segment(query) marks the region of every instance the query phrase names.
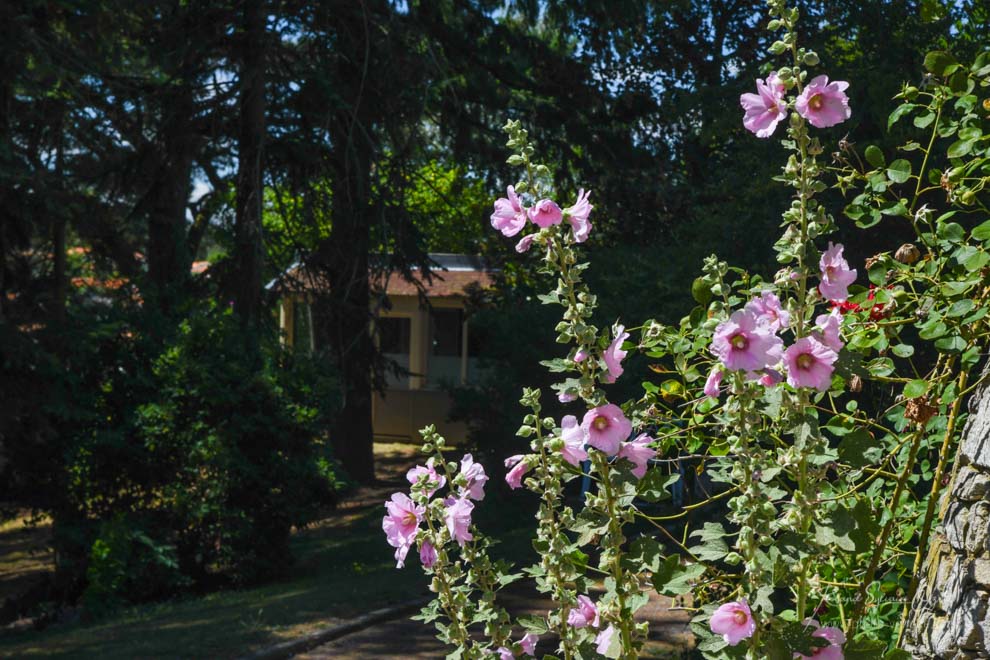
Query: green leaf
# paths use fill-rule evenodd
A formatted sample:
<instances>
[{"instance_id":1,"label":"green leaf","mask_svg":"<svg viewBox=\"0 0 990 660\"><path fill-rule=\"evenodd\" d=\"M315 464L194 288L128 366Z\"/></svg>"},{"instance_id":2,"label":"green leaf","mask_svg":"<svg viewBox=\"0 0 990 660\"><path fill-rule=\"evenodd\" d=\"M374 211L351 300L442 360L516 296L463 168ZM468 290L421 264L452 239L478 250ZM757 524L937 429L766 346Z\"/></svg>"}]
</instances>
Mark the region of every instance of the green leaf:
<instances>
[{"instance_id":1,"label":"green leaf","mask_svg":"<svg viewBox=\"0 0 990 660\"><path fill-rule=\"evenodd\" d=\"M987 220L974 228L971 233L972 239L980 241L985 241L990 240L990 220Z\"/></svg>"},{"instance_id":2,"label":"green leaf","mask_svg":"<svg viewBox=\"0 0 990 660\"><path fill-rule=\"evenodd\" d=\"M904 388L903 395L905 399L913 399L924 395L928 390L929 385L927 381L923 379L916 379L907 383Z\"/></svg>"},{"instance_id":3,"label":"green leaf","mask_svg":"<svg viewBox=\"0 0 990 660\"><path fill-rule=\"evenodd\" d=\"M837 448L840 460L854 468L860 468L877 463L883 457L883 449L866 429L860 428L849 433L842 439Z\"/></svg>"},{"instance_id":4,"label":"green leaf","mask_svg":"<svg viewBox=\"0 0 990 660\"><path fill-rule=\"evenodd\" d=\"M692 537L698 537L703 545L697 546L691 548L692 553L700 560L705 561L717 561L722 559L728 554L729 549L725 541L726 533L723 526L719 523L709 522L705 522L702 530L696 530L689 535Z\"/></svg>"},{"instance_id":5,"label":"green leaf","mask_svg":"<svg viewBox=\"0 0 990 660\"><path fill-rule=\"evenodd\" d=\"M887 174L890 179L896 183L903 183L909 179L911 175L911 165L909 161L905 159L898 159L893 161L887 169Z\"/></svg>"},{"instance_id":6,"label":"green leaf","mask_svg":"<svg viewBox=\"0 0 990 660\"><path fill-rule=\"evenodd\" d=\"M648 502L653 503L663 500L669 499L671 495L668 488L680 479L680 474L675 474L665 475L656 469L648 470L644 477L639 481L638 492L638 497Z\"/></svg>"},{"instance_id":7,"label":"green leaf","mask_svg":"<svg viewBox=\"0 0 990 660\"><path fill-rule=\"evenodd\" d=\"M920 129L924 129L931 125L935 118L935 113L931 112L927 112L927 113L914 117L913 124L914 126Z\"/></svg>"},{"instance_id":8,"label":"green leaf","mask_svg":"<svg viewBox=\"0 0 990 660\"><path fill-rule=\"evenodd\" d=\"M946 316L951 317L958 317L966 315L976 307L976 303L970 299L964 299L954 302L946 313Z\"/></svg>"},{"instance_id":9,"label":"green leaf","mask_svg":"<svg viewBox=\"0 0 990 660\"><path fill-rule=\"evenodd\" d=\"M532 615L521 615L517 620L518 623L524 630L540 635L544 634L549 631L545 618Z\"/></svg>"},{"instance_id":10,"label":"green leaf","mask_svg":"<svg viewBox=\"0 0 990 660\"><path fill-rule=\"evenodd\" d=\"M948 75L958 67L957 61L950 53L943 51L932 51L927 54L924 61L924 66L926 70L937 76L941 76ZM954 64L956 67L950 69Z\"/></svg>"},{"instance_id":11,"label":"green leaf","mask_svg":"<svg viewBox=\"0 0 990 660\"><path fill-rule=\"evenodd\" d=\"M910 357L914 354L915 350L913 346L905 344L898 344L893 346L891 350L897 357L906 358Z\"/></svg>"},{"instance_id":12,"label":"green leaf","mask_svg":"<svg viewBox=\"0 0 990 660\"><path fill-rule=\"evenodd\" d=\"M966 349L966 343L964 339L957 335L952 336L939 339L935 342L935 346L939 351L947 353L959 353Z\"/></svg>"},{"instance_id":13,"label":"green leaf","mask_svg":"<svg viewBox=\"0 0 990 660\"><path fill-rule=\"evenodd\" d=\"M869 163L875 167L879 168L884 166L885 160L883 153L876 145L870 145L865 150L864 154L867 161Z\"/></svg>"},{"instance_id":14,"label":"green leaf","mask_svg":"<svg viewBox=\"0 0 990 660\"><path fill-rule=\"evenodd\" d=\"M875 660L881 657L886 647L886 643L878 640L858 639L848 640L843 649L843 655L846 660Z\"/></svg>"},{"instance_id":15,"label":"green leaf","mask_svg":"<svg viewBox=\"0 0 990 660\"><path fill-rule=\"evenodd\" d=\"M660 565L659 570L653 573L651 582L658 593L671 597L682 595L689 592L692 587L692 583L703 575L706 569L703 564L695 563L682 566L678 555L671 555Z\"/></svg>"},{"instance_id":16,"label":"green leaf","mask_svg":"<svg viewBox=\"0 0 990 660\"><path fill-rule=\"evenodd\" d=\"M887 127L889 131L893 124L897 122L902 117L913 109L919 107L914 104L906 103L899 106L889 115Z\"/></svg>"},{"instance_id":17,"label":"green leaf","mask_svg":"<svg viewBox=\"0 0 990 660\"><path fill-rule=\"evenodd\" d=\"M965 156L971 152L976 143L976 140L959 140L950 145L947 151L948 158L956 158Z\"/></svg>"}]
</instances>

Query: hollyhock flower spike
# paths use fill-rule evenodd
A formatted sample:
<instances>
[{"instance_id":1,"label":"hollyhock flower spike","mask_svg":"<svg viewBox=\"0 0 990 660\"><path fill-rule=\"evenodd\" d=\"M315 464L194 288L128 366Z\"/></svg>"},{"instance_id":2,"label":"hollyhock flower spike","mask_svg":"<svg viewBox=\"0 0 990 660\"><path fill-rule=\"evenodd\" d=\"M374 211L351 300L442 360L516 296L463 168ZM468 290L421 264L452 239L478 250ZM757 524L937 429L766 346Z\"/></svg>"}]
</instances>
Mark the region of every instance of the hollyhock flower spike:
<instances>
[{"instance_id":1,"label":"hollyhock flower spike","mask_svg":"<svg viewBox=\"0 0 990 660\"><path fill-rule=\"evenodd\" d=\"M746 599L742 599L738 601L723 604L714 612L710 620L710 626L713 633L722 635L727 644L734 646L744 639L751 637L755 633L756 625Z\"/></svg>"},{"instance_id":2,"label":"hollyhock flower spike","mask_svg":"<svg viewBox=\"0 0 990 660\"><path fill-rule=\"evenodd\" d=\"M562 418L561 427L561 437L564 443L561 450L564 460L574 467L580 466L580 463L588 458L588 454L584 448L586 441L586 434L583 428L579 425L575 416L568 415Z\"/></svg>"},{"instance_id":3,"label":"hollyhock flower spike","mask_svg":"<svg viewBox=\"0 0 990 660\"><path fill-rule=\"evenodd\" d=\"M775 333L789 326L790 314L782 306L779 297L771 292L763 292L761 295L751 300L744 308L756 316L759 323L763 324Z\"/></svg>"},{"instance_id":4,"label":"hollyhock flower spike","mask_svg":"<svg viewBox=\"0 0 990 660\"><path fill-rule=\"evenodd\" d=\"M844 302L848 297L848 286L855 281L858 272L854 269L850 269L848 263L842 255L844 248L842 244L834 245L830 242L827 250L821 257L820 261L821 281L818 288L825 299L834 302Z\"/></svg>"},{"instance_id":5,"label":"hollyhock flower spike","mask_svg":"<svg viewBox=\"0 0 990 660\"><path fill-rule=\"evenodd\" d=\"M515 455L505 459L504 463L505 467L509 470L504 478L512 490L518 489L521 485L523 476L530 470L530 466L523 459L526 457L523 455Z\"/></svg>"},{"instance_id":6,"label":"hollyhock flower spike","mask_svg":"<svg viewBox=\"0 0 990 660\"><path fill-rule=\"evenodd\" d=\"M537 202L534 206L529 209L528 214L531 221L538 226L542 228L546 228L552 225L558 224L562 221L563 213L557 204L551 200L544 199Z\"/></svg>"},{"instance_id":7,"label":"hollyhock flower spike","mask_svg":"<svg viewBox=\"0 0 990 660\"><path fill-rule=\"evenodd\" d=\"M709 397L718 399L720 386L723 377L723 372L719 366L715 364L712 368L706 380L703 392Z\"/></svg>"},{"instance_id":8,"label":"hollyhock flower spike","mask_svg":"<svg viewBox=\"0 0 990 660\"><path fill-rule=\"evenodd\" d=\"M785 351L784 360L787 372L787 382L794 387L807 387L815 389L821 392L827 391L830 385L833 371L833 365L838 357L835 351L814 337L803 337L797 341Z\"/></svg>"},{"instance_id":9,"label":"hollyhock flower spike","mask_svg":"<svg viewBox=\"0 0 990 660\"><path fill-rule=\"evenodd\" d=\"M574 205L566 208L563 212L564 216L571 225L574 239L578 244L586 241L590 233L592 226L589 220L590 213L594 207L587 201L591 191L586 192L580 188L577 200Z\"/></svg>"},{"instance_id":10,"label":"hollyhock flower spike","mask_svg":"<svg viewBox=\"0 0 990 660\"><path fill-rule=\"evenodd\" d=\"M745 112L743 123L745 127L760 138L767 138L772 135L778 123L787 116L784 86L775 72L771 72L765 81L757 78L757 94L745 93L740 96L740 103Z\"/></svg>"},{"instance_id":11,"label":"hollyhock flower spike","mask_svg":"<svg viewBox=\"0 0 990 660\"><path fill-rule=\"evenodd\" d=\"M389 501L385 502L387 513L383 518L382 527L389 545L396 548L395 556L397 563L397 568L402 568L409 549L415 541L419 525L426 508L417 504L404 493L394 493Z\"/></svg>"},{"instance_id":12,"label":"hollyhock flower spike","mask_svg":"<svg viewBox=\"0 0 990 660\"><path fill-rule=\"evenodd\" d=\"M539 636L534 633L526 633L520 641L520 644L522 652L533 657L535 654L535 650L537 643L539 640Z\"/></svg>"},{"instance_id":13,"label":"hollyhock flower spike","mask_svg":"<svg viewBox=\"0 0 990 660\"><path fill-rule=\"evenodd\" d=\"M646 472L649 461L656 457L656 451L648 445L654 441L644 433L632 441L628 442L623 442L617 456L625 459L635 464L631 474L640 479L644 477Z\"/></svg>"},{"instance_id":14,"label":"hollyhock flower spike","mask_svg":"<svg viewBox=\"0 0 990 660\"><path fill-rule=\"evenodd\" d=\"M622 360L626 357L627 352L621 349L622 344L630 335L625 330L623 325L617 325L615 328L615 335L613 340L604 353L603 358L606 364L608 371L608 375L604 378L605 382L612 383L625 371L621 365Z\"/></svg>"},{"instance_id":15,"label":"hollyhock flower spike","mask_svg":"<svg viewBox=\"0 0 990 660\"><path fill-rule=\"evenodd\" d=\"M437 473L434 458L430 458L425 467L418 465L408 471L406 476L409 483L415 485L424 477L426 478L425 483L427 487L426 494L429 499L438 489L443 487L446 481L445 477Z\"/></svg>"},{"instance_id":16,"label":"hollyhock flower spike","mask_svg":"<svg viewBox=\"0 0 990 660\"><path fill-rule=\"evenodd\" d=\"M793 658L799 658L803 659L814 658L818 660L843 660L844 656L842 646L846 640L845 636L841 629L834 627L820 627L819 623L812 619L807 619L803 622L805 626L812 627L816 629L810 636L824 639L830 642L828 646L820 647L816 648L810 657L798 653L794 653Z\"/></svg>"},{"instance_id":17,"label":"hollyhock flower spike","mask_svg":"<svg viewBox=\"0 0 990 660\"><path fill-rule=\"evenodd\" d=\"M526 211L512 185L507 187L507 197L497 199L494 204L494 211L490 218L492 226L501 232L504 236L509 237L516 235L524 228L527 218Z\"/></svg>"},{"instance_id":18,"label":"hollyhock flower spike","mask_svg":"<svg viewBox=\"0 0 990 660\"><path fill-rule=\"evenodd\" d=\"M752 311L738 310L716 328L710 350L728 369L737 370L755 371L775 365L780 359L783 346L782 340L771 332L766 326L760 324Z\"/></svg>"},{"instance_id":19,"label":"hollyhock flower spike","mask_svg":"<svg viewBox=\"0 0 990 660\"><path fill-rule=\"evenodd\" d=\"M471 523L471 517L474 506L467 498L462 497L457 499L449 498L445 501L446 507L444 517L447 528L452 538L462 547L466 541L472 540L473 536L469 530Z\"/></svg>"},{"instance_id":20,"label":"hollyhock flower spike","mask_svg":"<svg viewBox=\"0 0 990 660\"><path fill-rule=\"evenodd\" d=\"M632 428L631 422L627 419L620 408L614 404L607 404L591 409L585 414L581 425L586 437L587 444L611 456L618 452L621 442L627 438L631 432Z\"/></svg>"},{"instance_id":21,"label":"hollyhock flower spike","mask_svg":"<svg viewBox=\"0 0 990 660\"><path fill-rule=\"evenodd\" d=\"M462 457L460 474L464 477L467 485L461 494L477 501L484 499L484 486L489 477L485 474L484 467L479 463L474 462L472 454L466 454Z\"/></svg>"},{"instance_id":22,"label":"hollyhock flower spike","mask_svg":"<svg viewBox=\"0 0 990 660\"><path fill-rule=\"evenodd\" d=\"M595 604L588 596L584 595L577 596L577 606L569 611L567 624L575 628L581 628L589 626L595 627L599 627L599 614Z\"/></svg>"},{"instance_id":23,"label":"hollyhock flower spike","mask_svg":"<svg viewBox=\"0 0 990 660\"><path fill-rule=\"evenodd\" d=\"M851 116L848 96L844 93L850 83L843 81L834 81L830 83L826 75L821 75L812 79L804 89L795 102L795 110L812 125L818 128L827 128L843 122Z\"/></svg>"},{"instance_id":24,"label":"hollyhock flower spike","mask_svg":"<svg viewBox=\"0 0 990 660\"><path fill-rule=\"evenodd\" d=\"M426 568L432 568L436 562L438 557L437 553L433 545L428 541L423 540L420 549L420 556L421 564Z\"/></svg>"},{"instance_id":25,"label":"hollyhock flower spike","mask_svg":"<svg viewBox=\"0 0 990 660\"><path fill-rule=\"evenodd\" d=\"M604 655L608 652L608 650L616 631L613 625L609 625L608 627L598 633L595 640L596 645L596 649L599 654Z\"/></svg>"}]
</instances>

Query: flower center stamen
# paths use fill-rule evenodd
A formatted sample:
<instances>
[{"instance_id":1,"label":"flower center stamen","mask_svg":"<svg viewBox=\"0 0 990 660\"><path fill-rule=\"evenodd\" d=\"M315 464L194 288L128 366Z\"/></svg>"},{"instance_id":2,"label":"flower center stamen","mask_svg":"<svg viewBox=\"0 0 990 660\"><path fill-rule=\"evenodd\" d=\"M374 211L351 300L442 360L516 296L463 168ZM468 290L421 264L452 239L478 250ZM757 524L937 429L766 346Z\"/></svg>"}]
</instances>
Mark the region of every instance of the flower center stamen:
<instances>
[{"instance_id":1,"label":"flower center stamen","mask_svg":"<svg viewBox=\"0 0 990 660\"><path fill-rule=\"evenodd\" d=\"M740 350L745 350L748 346L748 341L745 335L741 334L737 334L730 339L730 342L733 347Z\"/></svg>"},{"instance_id":2,"label":"flower center stamen","mask_svg":"<svg viewBox=\"0 0 990 660\"><path fill-rule=\"evenodd\" d=\"M802 369L807 369L811 367L815 359L809 354L805 353L798 356L796 362L798 367Z\"/></svg>"},{"instance_id":3,"label":"flower center stamen","mask_svg":"<svg viewBox=\"0 0 990 660\"><path fill-rule=\"evenodd\" d=\"M816 94L809 99L808 104L811 109L816 110L820 110L823 106L823 99L821 94Z\"/></svg>"},{"instance_id":4,"label":"flower center stamen","mask_svg":"<svg viewBox=\"0 0 990 660\"><path fill-rule=\"evenodd\" d=\"M597 431L603 431L608 428L609 422L607 418L603 416L598 416L600 417L596 417L592 424Z\"/></svg>"},{"instance_id":5,"label":"flower center stamen","mask_svg":"<svg viewBox=\"0 0 990 660\"><path fill-rule=\"evenodd\" d=\"M734 620L737 625L742 625L747 623L748 618L745 612L741 611L736 611L733 615Z\"/></svg>"}]
</instances>

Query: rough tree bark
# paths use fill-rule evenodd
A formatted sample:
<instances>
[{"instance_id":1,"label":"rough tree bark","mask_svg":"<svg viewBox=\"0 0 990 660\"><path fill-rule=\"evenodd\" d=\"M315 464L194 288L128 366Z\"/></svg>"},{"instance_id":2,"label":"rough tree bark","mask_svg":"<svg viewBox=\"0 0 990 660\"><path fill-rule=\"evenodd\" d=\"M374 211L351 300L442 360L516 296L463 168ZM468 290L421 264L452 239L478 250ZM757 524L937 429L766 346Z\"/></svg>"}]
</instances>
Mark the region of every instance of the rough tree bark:
<instances>
[{"instance_id":1,"label":"rough tree bark","mask_svg":"<svg viewBox=\"0 0 990 660\"><path fill-rule=\"evenodd\" d=\"M916 658L965 659L990 657L990 612L987 607L990 596L990 385L984 383L969 402L970 416L966 425L952 478L943 496L940 511L940 523L934 534L911 607L905 630L905 648ZM983 376L990 374L990 363L984 369Z\"/></svg>"}]
</instances>

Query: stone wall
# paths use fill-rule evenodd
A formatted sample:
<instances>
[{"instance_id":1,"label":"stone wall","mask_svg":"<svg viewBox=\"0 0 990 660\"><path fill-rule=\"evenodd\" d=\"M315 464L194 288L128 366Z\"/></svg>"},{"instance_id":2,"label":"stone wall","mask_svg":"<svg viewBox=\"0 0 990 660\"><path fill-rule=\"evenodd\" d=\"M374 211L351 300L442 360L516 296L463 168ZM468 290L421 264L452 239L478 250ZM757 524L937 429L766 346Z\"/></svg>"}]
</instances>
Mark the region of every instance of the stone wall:
<instances>
[{"instance_id":1,"label":"stone wall","mask_svg":"<svg viewBox=\"0 0 990 660\"><path fill-rule=\"evenodd\" d=\"M990 657L990 612L987 607L990 596L990 387L982 386L969 402L970 416L964 431L955 473L941 504L941 522L935 530L907 623L905 648L916 658L965 659Z\"/></svg>"}]
</instances>

